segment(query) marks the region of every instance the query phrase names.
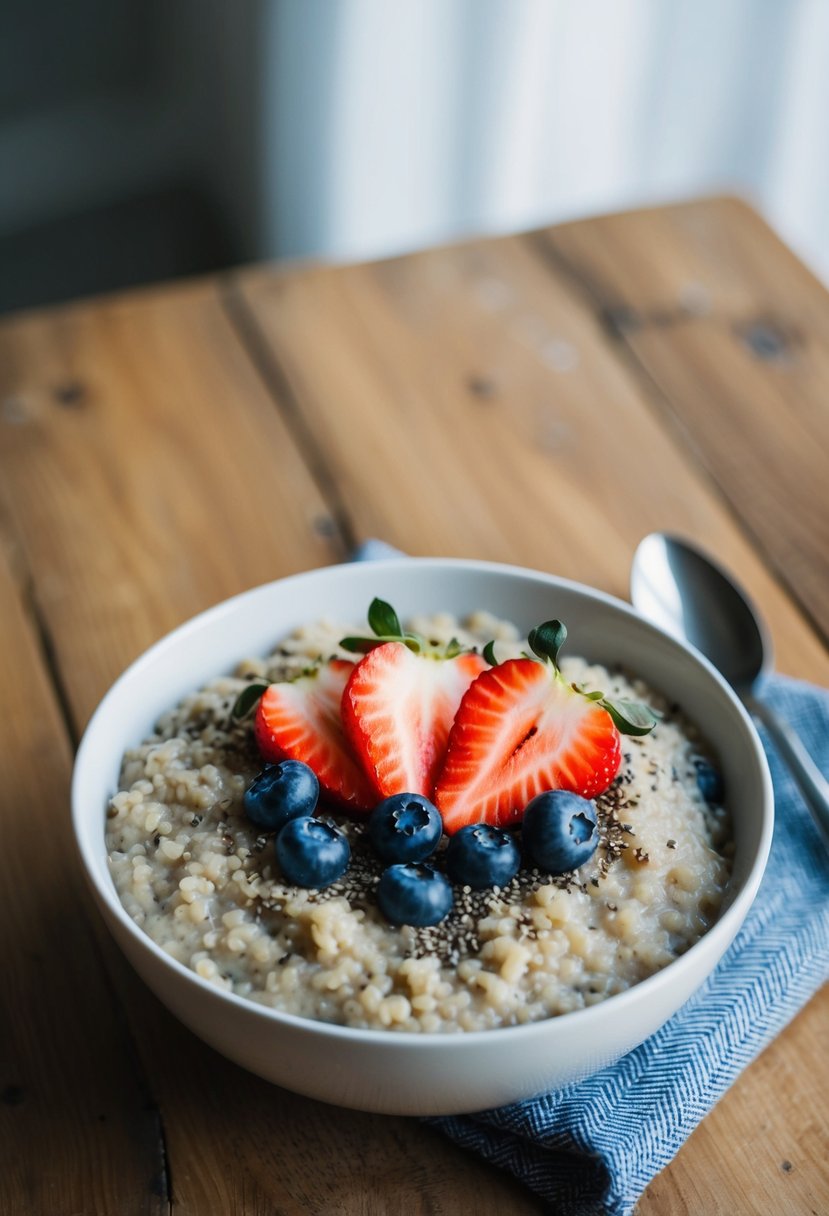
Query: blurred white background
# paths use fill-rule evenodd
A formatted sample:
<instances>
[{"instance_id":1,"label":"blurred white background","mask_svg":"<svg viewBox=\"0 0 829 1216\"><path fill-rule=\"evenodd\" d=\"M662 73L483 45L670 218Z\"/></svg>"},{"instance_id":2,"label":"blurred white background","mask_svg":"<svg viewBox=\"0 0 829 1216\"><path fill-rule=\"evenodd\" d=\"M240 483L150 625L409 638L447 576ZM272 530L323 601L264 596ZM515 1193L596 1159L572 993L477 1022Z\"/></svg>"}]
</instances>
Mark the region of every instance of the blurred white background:
<instances>
[{"instance_id":1,"label":"blurred white background","mask_svg":"<svg viewBox=\"0 0 829 1216\"><path fill-rule=\"evenodd\" d=\"M291 67L270 76L269 204L262 214L262 242L274 254L321 250L339 257L363 257L466 233L503 231L709 192L736 190L751 197L791 242L829 279L829 2L823 0L425 0L391 3L380 0L290 0L271 11L273 44L303 49ZM326 14L333 20L322 39L314 36Z\"/></svg>"},{"instance_id":2,"label":"blurred white background","mask_svg":"<svg viewBox=\"0 0 829 1216\"><path fill-rule=\"evenodd\" d=\"M157 271L150 256L139 260L158 276L254 258L321 256L339 259L376 257L462 236L502 232L650 203L716 192L741 192L756 204L814 269L829 281L829 0L53 0L55 22L17 0L0 15L0 251L66 218L119 213L131 201L157 197L141 222L133 206L126 233L112 240L113 251L130 247L129 223L171 226L154 244L172 254L182 235L200 241L187 264ZM204 231L187 221L200 208ZM179 199L165 221L165 198ZM104 221L91 225L99 241Z\"/></svg>"}]
</instances>

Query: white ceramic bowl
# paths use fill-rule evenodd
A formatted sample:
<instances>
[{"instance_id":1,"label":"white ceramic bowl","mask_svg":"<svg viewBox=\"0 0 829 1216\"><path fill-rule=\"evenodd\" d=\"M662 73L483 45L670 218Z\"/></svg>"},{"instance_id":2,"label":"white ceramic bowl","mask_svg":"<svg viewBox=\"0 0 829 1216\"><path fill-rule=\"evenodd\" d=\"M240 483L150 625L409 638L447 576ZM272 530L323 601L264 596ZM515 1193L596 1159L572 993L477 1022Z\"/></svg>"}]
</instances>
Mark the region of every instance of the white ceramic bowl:
<instances>
[{"instance_id":1,"label":"white ceramic bowl","mask_svg":"<svg viewBox=\"0 0 829 1216\"><path fill-rule=\"evenodd\" d=\"M642 1042L685 1002L716 965L745 918L761 878L772 836L773 798L766 760L753 725L727 685L703 658L644 621L629 606L597 591L541 573L478 562L404 559L331 567L262 586L203 613L155 644L120 677L93 715L78 751L72 790L74 828L83 864L97 903L113 935L141 977L177 1017L219 1052L264 1078L317 1099L358 1109L415 1115L468 1112L504 1104L583 1077ZM458 1034L411 1034L344 1028L287 1015L220 991L165 954L125 913L108 873L104 835L106 803L117 787L121 755L150 731L160 713L246 655L266 653L291 628L326 615L345 622L361 619L375 594L393 603L402 616L445 609L461 616L481 606L525 629L553 616L565 620L569 630L568 651L610 665L621 662L678 702L720 752L734 824L736 853L732 884L724 914L700 942L662 971L629 990L593 1007L524 1026Z\"/></svg>"}]
</instances>

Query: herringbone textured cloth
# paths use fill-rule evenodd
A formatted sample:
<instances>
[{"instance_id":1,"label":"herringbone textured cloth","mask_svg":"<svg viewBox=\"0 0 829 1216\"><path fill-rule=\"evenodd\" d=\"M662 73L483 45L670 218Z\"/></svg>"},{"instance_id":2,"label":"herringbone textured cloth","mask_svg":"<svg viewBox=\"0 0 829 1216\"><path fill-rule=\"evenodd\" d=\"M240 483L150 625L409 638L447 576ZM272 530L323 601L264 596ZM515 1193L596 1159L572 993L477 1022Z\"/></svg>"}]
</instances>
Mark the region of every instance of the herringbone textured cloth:
<instances>
[{"instance_id":1,"label":"herringbone textured cloth","mask_svg":"<svg viewBox=\"0 0 829 1216\"><path fill-rule=\"evenodd\" d=\"M674 1017L640 1047L587 1080L522 1103L477 1115L431 1120L450 1137L516 1175L548 1202L555 1216L627 1216L647 1183L671 1160L690 1133L749 1062L775 1037L829 975L829 856L787 770L764 735L775 790L776 824L768 867L756 899L737 938L710 979ZM829 776L829 691L777 676L766 687L765 696L798 733L823 772ZM397 555L387 546L375 541L355 555L361 560Z\"/></svg>"},{"instance_id":2,"label":"herringbone textured cloth","mask_svg":"<svg viewBox=\"0 0 829 1216\"><path fill-rule=\"evenodd\" d=\"M712 976L685 1006L650 1039L616 1063L587 1080L533 1100L472 1117L448 1118L435 1121L449 1136L515 1174L548 1200L556 1216L621 1216L632 1211L643 1188L673 1157L687 1137L747 1064L772 1040L829 975L829 857L791 778L765 737L775 791L776 823L769 863L758 896L737 938ZM824 772L829 774L829 692L777 676L769 684L766 695L783 717L793 725Z\"/></svg>"}]
</instances>

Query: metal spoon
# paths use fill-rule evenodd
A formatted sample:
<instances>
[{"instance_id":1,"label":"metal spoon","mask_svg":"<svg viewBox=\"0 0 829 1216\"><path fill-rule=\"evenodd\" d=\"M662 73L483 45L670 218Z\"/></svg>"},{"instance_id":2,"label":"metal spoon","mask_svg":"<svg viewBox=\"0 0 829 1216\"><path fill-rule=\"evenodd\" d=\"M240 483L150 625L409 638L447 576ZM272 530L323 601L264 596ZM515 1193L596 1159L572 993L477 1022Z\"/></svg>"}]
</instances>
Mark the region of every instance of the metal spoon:
<instances>
[{"instance_id":1,"label":"metal spoon","mask_svg":"<svg viewBox=\"0 0 829 1216\"><path fill-rule=\"evenodd\" d=\"M631 575L631 600L640 613L666 631L696 647L718 668L740 698L748 711L766 727L797 783L829 849L829 784L808 754L797 734L759 696L764 678L770 674L773 664L773 648L767 627L746 594L720 567L697 548L677 537L654 532L643 539L635 552Z\"/></svg>"}]
</instances>

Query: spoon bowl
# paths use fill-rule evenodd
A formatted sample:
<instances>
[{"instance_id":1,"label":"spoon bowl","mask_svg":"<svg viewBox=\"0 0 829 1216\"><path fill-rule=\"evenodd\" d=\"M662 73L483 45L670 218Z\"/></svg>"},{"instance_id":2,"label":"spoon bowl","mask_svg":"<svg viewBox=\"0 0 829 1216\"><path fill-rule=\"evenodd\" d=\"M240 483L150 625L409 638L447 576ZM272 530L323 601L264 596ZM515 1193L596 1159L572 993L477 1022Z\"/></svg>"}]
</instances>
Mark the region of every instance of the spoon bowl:
<instances>
[{"instance_id":1,"label":"spoon bowl","mask_svg":"<svg viewBox=\"0 0 829 1216\"><path fill-rule=\"evenodd\" d=\"M765 726L798 783L801 792L829 849L829 785L806 751L798 736L760 695L764 681L773 669L773 648L769 631L751 599L720 565L701 550L676 535L653 533L642 539L634 556L631 575L631 600L642 615L673 636L692 645L714 664L734 689L752 715Z\"/></svg>"},{"instance_id":2,"label":"spoon bowl","mask_svg":"<svg viewBox=\"0 0 829 1216\"><path fill-rule=\"evenodd\" d=\"M736 690L749 689L773 668L773 649L769 632L758 611L746 594L717 563L677 536L655 533L644 537L635 554L631 577L631 600L642 614L674 636L686 641L702 652L720 671Z\"/></svg>"}]
</instances>

